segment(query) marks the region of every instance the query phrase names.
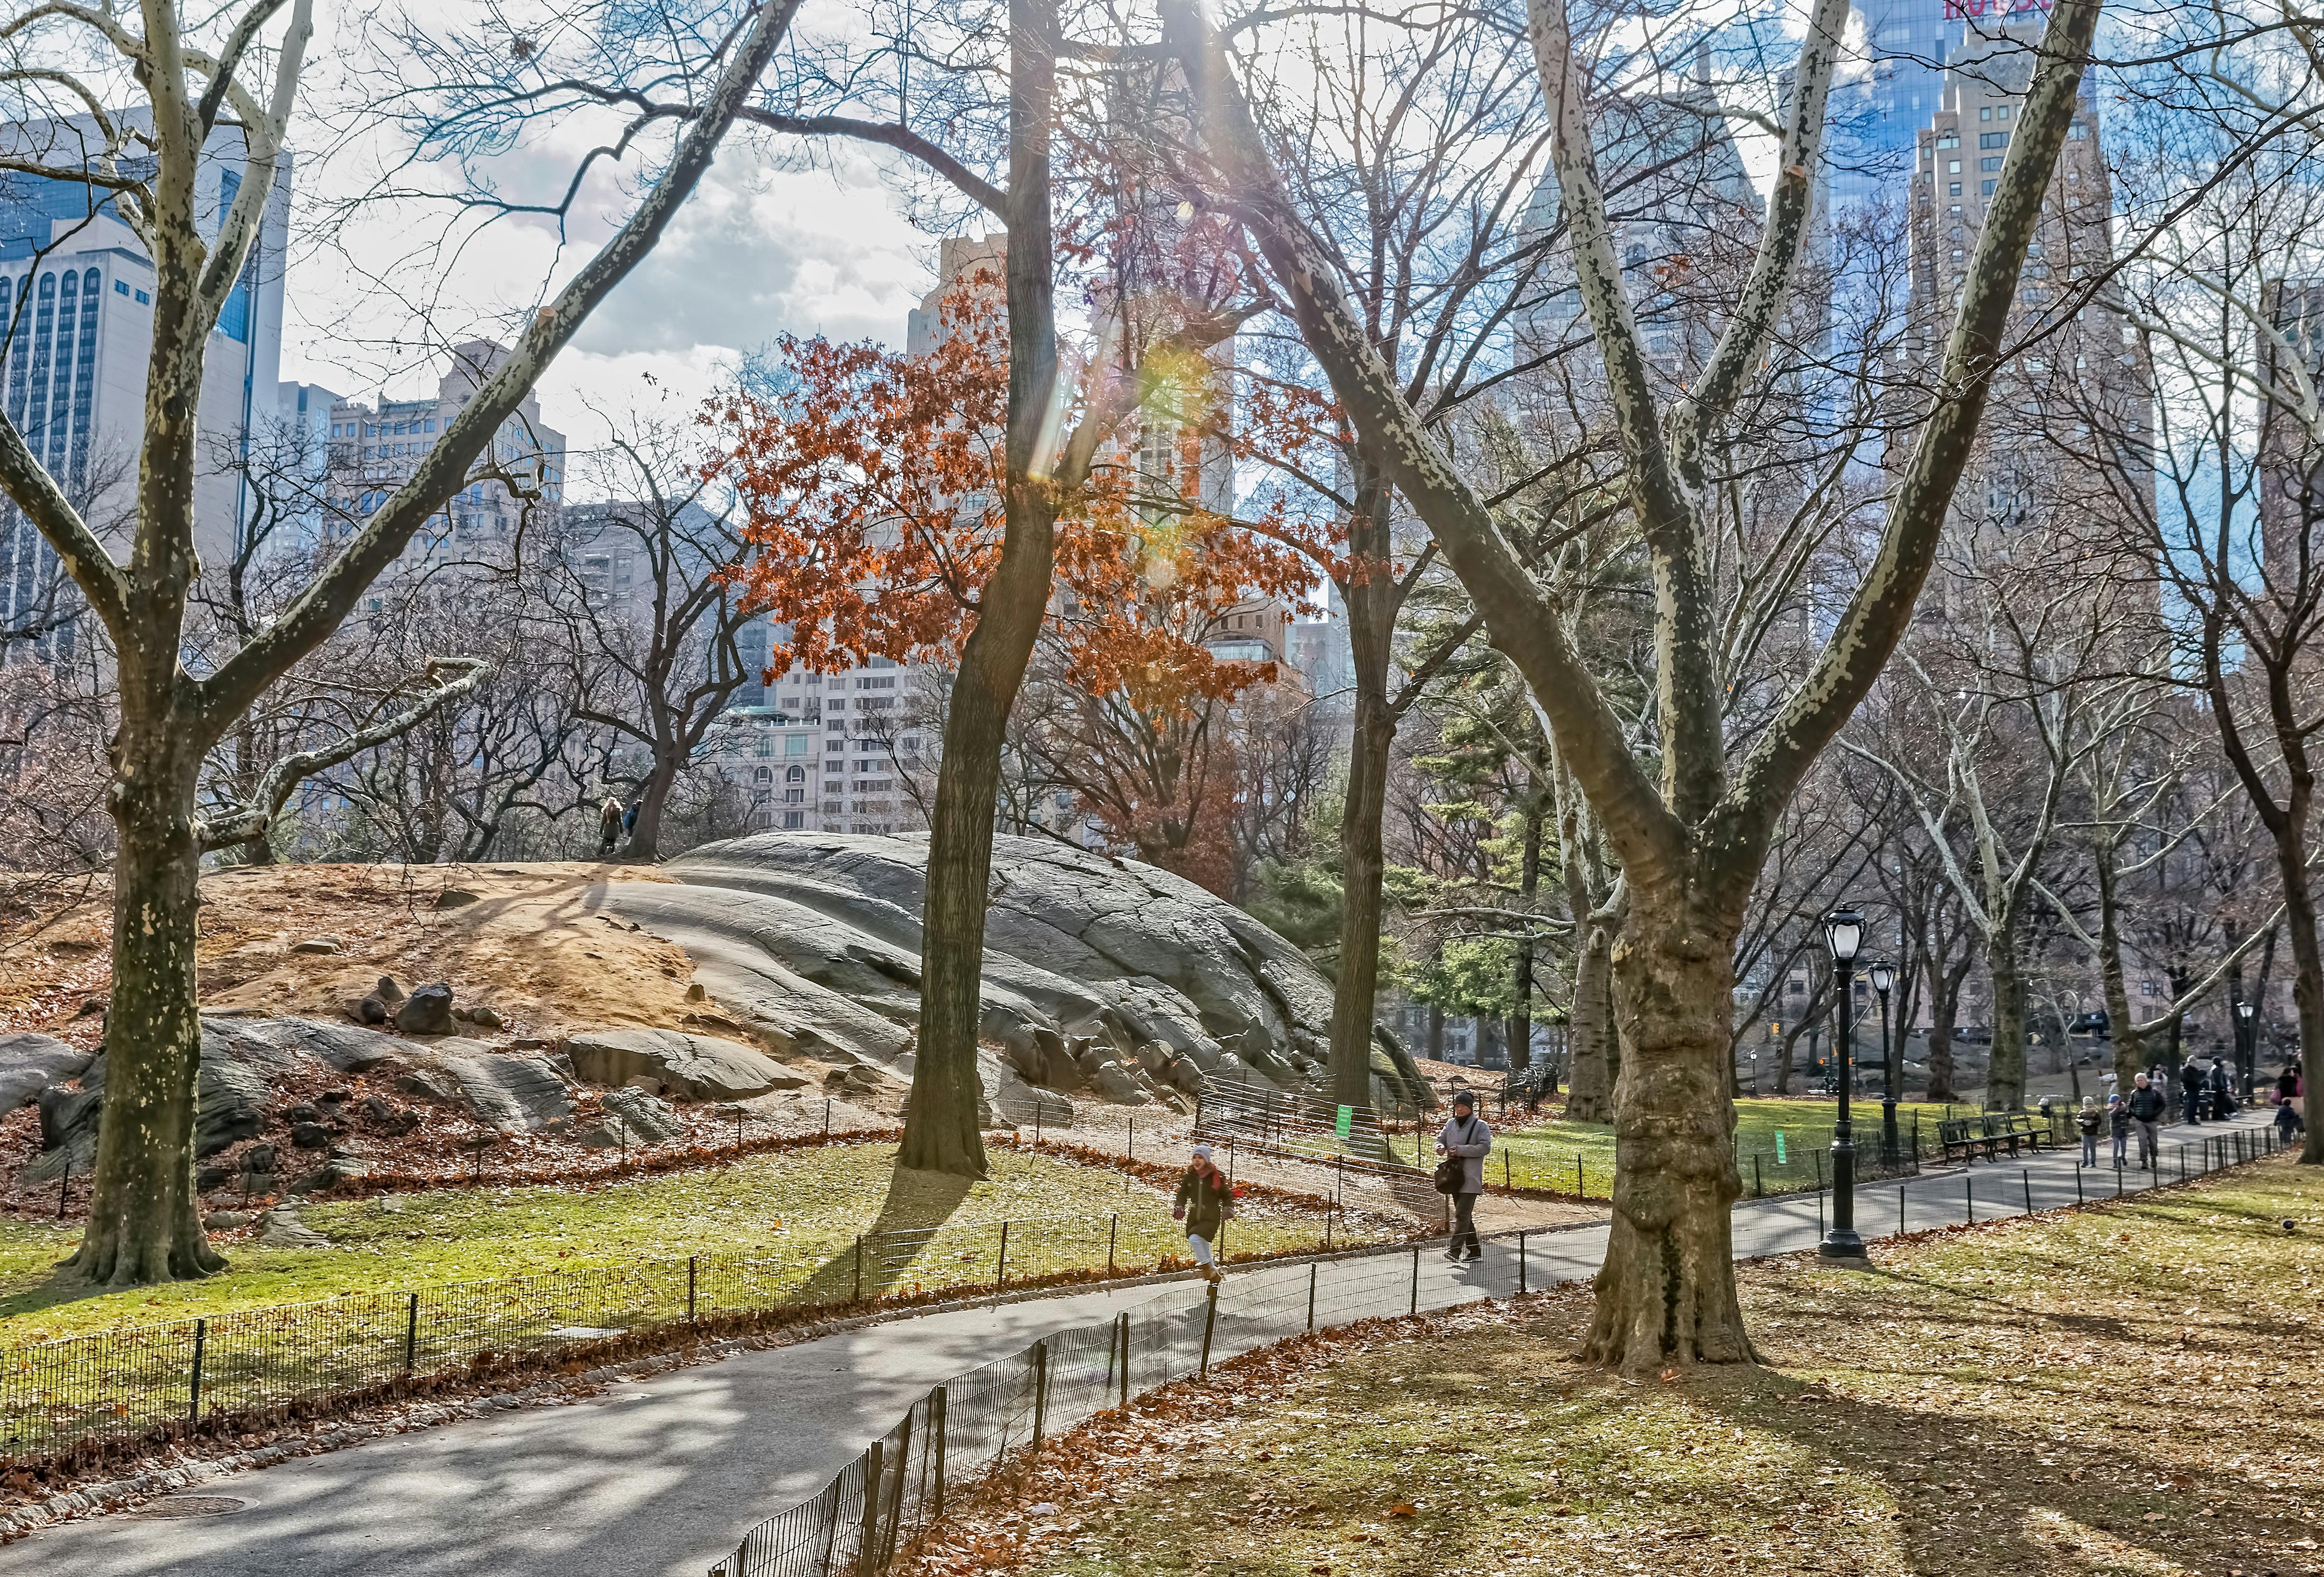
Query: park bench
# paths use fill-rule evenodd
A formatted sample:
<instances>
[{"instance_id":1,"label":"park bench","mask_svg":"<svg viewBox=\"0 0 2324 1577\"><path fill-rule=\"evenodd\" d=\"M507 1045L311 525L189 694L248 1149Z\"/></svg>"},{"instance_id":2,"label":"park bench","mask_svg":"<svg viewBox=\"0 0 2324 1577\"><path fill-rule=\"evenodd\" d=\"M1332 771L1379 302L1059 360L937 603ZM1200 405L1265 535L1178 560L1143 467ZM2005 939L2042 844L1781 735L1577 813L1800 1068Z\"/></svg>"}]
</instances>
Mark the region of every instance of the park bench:
<instances>
[{"instance_id":1,"label":"park bench","mask_svg":"<svg viewBox=\"0 0 2324 1577\"><path fill-rule=\"evenodd\" d=\"M1939 1135L1943 1156L1949 1161L1958 1155L1961 1159L1973 1160L1981 1152L1990 1158L1997 1153L1997 1141L1983 1118L1972 1116L1941 1120L1939 1125Z\"/></svg>"}]
</instances>

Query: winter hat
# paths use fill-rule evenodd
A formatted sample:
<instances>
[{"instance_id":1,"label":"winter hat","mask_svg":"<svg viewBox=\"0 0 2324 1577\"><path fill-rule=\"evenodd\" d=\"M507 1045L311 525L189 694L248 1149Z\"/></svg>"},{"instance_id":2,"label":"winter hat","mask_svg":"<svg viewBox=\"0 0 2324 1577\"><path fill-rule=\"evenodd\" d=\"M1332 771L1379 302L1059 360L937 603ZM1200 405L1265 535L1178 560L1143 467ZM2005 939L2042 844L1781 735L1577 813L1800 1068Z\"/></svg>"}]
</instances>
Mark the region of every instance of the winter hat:
<instances>
[{"instance_id":1,"label":"winter hat","mask_svg":"<svg viewBox=\"0 0 2324 1577\"><path fill-rule=\"evenodd\" d=\"M1213 1148L1207 1144L1197 1144L1193 1148L1192 1154L1194 1158L1209 1159L1213 1157Z\"/></svg>"}]
</instances>

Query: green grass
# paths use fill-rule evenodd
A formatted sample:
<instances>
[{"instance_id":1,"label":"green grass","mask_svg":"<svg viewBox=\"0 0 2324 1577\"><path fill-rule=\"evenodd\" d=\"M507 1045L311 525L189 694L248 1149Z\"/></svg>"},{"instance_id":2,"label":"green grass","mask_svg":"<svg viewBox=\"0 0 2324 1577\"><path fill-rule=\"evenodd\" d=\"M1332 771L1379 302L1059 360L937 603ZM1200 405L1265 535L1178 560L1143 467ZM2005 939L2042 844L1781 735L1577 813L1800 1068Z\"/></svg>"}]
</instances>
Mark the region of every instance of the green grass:
<instances>
[{"instance_id":1,"label":"green grass","mask_svg":"<svg viewBox=\"0 0 2324 1577\"><path fill-rule=\"evenodd\" d=\"M0 1222L0 1345L337 1296L713 1254L740 1254L781 1260L779 1278L807 1289L819 1278L835 1301L852 1294L852 1248L857 1233L935 1231L924 1245L907 1241L908 1260L886 1267L875 1254L869 1291L951 1284L993 1273L998 1221L1074 1217L1069 1228L1011 1231L1010 1277L1106 1265L1108 1216L1120 1214L1117 1263L1142 1267L1186 1247L1164 1194L1111 1171L999 1148L988 1151L992 1177L972 1185L932 1174L895 1172L893 1143L815 1148L748 1158L733 1166L611 1184L442 1190L309 1207L302 1219L334 1241L327 1250L282 1250L226 1240L230 1268L207 1280L97 1295L57 1282L52 1268L77 1243L78 1231ZM1237 1253L1305 1245L1320 1237L1321 1218L1249 1200L1228 1244Z\"/></svg>"},{"instance_id":2,"label":"green grass","mask_svg":"<svg viewBox=\"0 0 2324 1577\"><path fill-rule=\"evenodd\" d=\"M1745 1190L1751 1193L1757 1177L1770 1194L1815 1186L1817 1157L1830 1147L1837 1102L1759 1098L1738 1099L1736 1144ZM1584 1193L1591 1197L1609 1196L1616 1157L1612 1127L1561 1120L1496 1136L1496 1148L1508 1153L1508 1181L1572 1193L1577 1157L1581 1162ZM1899 1102L1899 1122L1908 1139L1914 1113L1920 1116L1924 1150L1934 1148L1936 1124L1947 1108L1937 1103ZM1858 1148L1877 1149L1882 1111L1877 1100L1851 1103ZM1489 1181L1504 1180L1497 1158ZM1779 1163L1778 1134L1783 1139Z\"/></svg>"},{"instance_id":3,"label":"green grass","mask_svg":"<svg viewBox=\"0 0 2324 1577\"><path fill-rule=\"evenodd\" d=\"M1743 1306L1764 1363L1620 1378L1576 1361L1591 1306L1587 1286L1442 1319L1426 1333L1368 1333L1264 1355L1062 1439L1008 1493L966 1506L952 1549L979 1548L981 1571L1040 1577L1393 1577L1449 1570L1580 1577L1620 1572L1929 1573L1965 1576L2313 1573L2324 1500L2324 1416L2298 1398L2324 1346L2324 1170L2273 1161L2202 1184L2075 1212L1874 1248L1871 1273L1824 1269L1807 1258L1745 1268Z\"/></svg>"}]
</instances>

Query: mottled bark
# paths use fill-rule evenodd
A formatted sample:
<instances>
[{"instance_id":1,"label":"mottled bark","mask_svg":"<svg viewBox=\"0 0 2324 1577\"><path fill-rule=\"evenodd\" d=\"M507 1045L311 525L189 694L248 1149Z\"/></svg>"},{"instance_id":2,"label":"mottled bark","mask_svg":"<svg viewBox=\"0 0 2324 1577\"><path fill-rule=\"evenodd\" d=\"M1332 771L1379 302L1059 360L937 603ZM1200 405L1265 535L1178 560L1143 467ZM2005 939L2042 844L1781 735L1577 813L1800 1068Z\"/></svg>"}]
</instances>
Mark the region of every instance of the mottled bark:
<instances>
[{"instance_id":1,"label":"mottled bark","mask_svg":"<svg viewBox=\"0 0 2324 1577\"><path fill-rule=\"evenodd\" d=\"M2093 852L2098 907L2098 955L2102 991L2109 1022L2114 1067L2119 1090L2130 1090L2144 1057L2144 1039L2131 1017L2120 936L2115 850L2111 835L2093 839Z\"/></svg>"},{"instance_id":2,"label":"mottled bark","mask_svg":"<svg viewBox=\"0 0 2324 1577\"><path fill-rule=\"evenodd\" d=\"M1992 1034L1984 1104L1990 1110L2015 1111L2024 1105L2025 1073L2026 1019L2026 988L2016 954L2014 931L2006 927L1988 938L1985 957L1991 986Z\"/></svg>"},{"instance_id":3,"label":"mottled bark","mask_svg":"<svg viewBox=\"0 0 2324 1577\"><path fill-rule=\"evenodd\" d=\"M1585 917L1581 945L1577 947L1572 1000L1569 1016L1571 1069L1566 1116L1572 1120L1602 1123L1614 1121L1613 1085L1618 1060L1616 1050L1612 984L1613 942L1609 925L1590 923Z\"/></svg>"},{"instance_id":4,"label":"mottled bark","mask_svg":"<svg viewBox=\"0 0 2324 1577\"><path fill-rule=\"evenodd\" d=\"M1584 1353L1596 1361L1638 1370L1667 1363L1747 1361L1753 1357L1736 1293L1729 1210L1741 1190L1731 1146L1735 1114L1725 1075L1733 985L1731 957L1738 926L1707 921L1683 901L1634 891L1631 915L1616 950L1615 998L1626 1049L1617 1095L1617 1139L1621 1157L1614 1189L1614 1219Z\"/></svg>"}]
</instances>

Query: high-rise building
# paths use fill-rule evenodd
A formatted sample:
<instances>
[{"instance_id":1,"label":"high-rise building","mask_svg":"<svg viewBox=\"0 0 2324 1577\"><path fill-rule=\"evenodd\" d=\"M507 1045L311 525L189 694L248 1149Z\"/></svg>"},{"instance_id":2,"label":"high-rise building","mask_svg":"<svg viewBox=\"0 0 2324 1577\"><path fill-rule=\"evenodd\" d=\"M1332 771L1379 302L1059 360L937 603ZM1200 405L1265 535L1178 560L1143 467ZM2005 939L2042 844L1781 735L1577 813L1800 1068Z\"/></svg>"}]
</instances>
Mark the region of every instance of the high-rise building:
<instances>
[{"instance_id":1,"label":"high-rise building","mask_svg":"<svg viewBox=\"0 0 2324 1577\"><path fill-rule=\"evenodd\" d=\"M35 456L109 546L123 548L132 527L153 306L154 268L112 193L87 183L13 171L0 173L0 313L5 316L5 409ZM270 197L249 261L207 345L198 421L195 539L199 561L213 567L232 560L239 541L247 435L272 412L279 373L290 179L287 167ZM17 510L0 503L0 630L41 629L36 640L0 643L0 660L19 645L52 655L72 649L78 604L44 540ZM91 120L81 118L0 126L0 152L49 168L68 168L103 141ZM208 238L239 193L244 162L239 130L222 126L205 152L196 174L196 221ZM124 111L118 118L134 124L144 111Z\"/></svg>"},{"instance_id":2,"label":"high-rise building","mask_svg":"<svg viewBox=\"0 0 2324 1577\"><path fill-rule=\"evenodd\" d=\"M2033 523L2086 524L2097 538L2119 541L2122 533L2105 523L2121 506L2114 475L2116 443L2139 440L2152 417L2154 385L2140 344L2110 287L2089 288L2113 267L2110 188L2094 101L2087 78L2022 269L2005 341L2019 347L1996 376L1978 447L1955 493L1949 530L1957 544L1975 537L2001 552ZM2037 60L2031 28L1960 46L1948 64L1939 108L1916 137L1916 168L1909 178L1913 303L1907 350L1914 364L1931 368L1943 349ZM1904 464L1910 446L1894 445L1890 464Z\"/></svg>"},{"instance_id":3,"label":"high-rise building","mask_svg":"<svg viewBox=\"0 0 2324 1577\"><path fill-rule=\"evenodd\" d=\"M470 339L450 347L450 364L433 394L398 400L382 394L375 404L340 400L329 410L329 518L325 534L347 538L411 473L453 418L506 358L506 348L488 341ZM420 559L450 552L486 552L510 545L528 514L553 517L562 503L566 461L566 438L542 421L538 398L529 392L470 469L471 477L426 530L413 534L406 558Z\"/></svg>"},{"instance_id":4,"label":"high-rise building","mask_svg":"<svg viewBox=\"0 0 2324 1577\"><path fill-rule=\"evenodd\" d=\"M2263 552L2269 564L2297 565L2315 550L2312 539L2303 543L2324 512L2324 455L2319 453L2315 437L2281 402L2271 401L2262 412L2257 475ZM2310 389L2324 383L2324 279L2272 279L2263 287L2262 313L2282 338L2262 343L2260 377L2263 387L2289 392L2300 383L2286 360L2295 363Z\"/></svg>"},{"instance_id":5,"label":"high-rise building","mask_svg":"<svg viewBox=\"0 0 2324 1577\"><path fill-rule=\"evenodd\" d=\"M1728 277L1747 265L1766 211L1710 86L1698 83L1667 97L1618 97L1600 106L1593 125L1595 159L1616 253L1646 358L1665 377L1681 378L1707 360L1715 342L1721 308L1733 298ZM1580 296L1571 254L1562 250L1544 265L1538 295L1516 318L1515 348L1519 363L1561 351L1564 366L1597 365L1598 352ZM1556 226L1563 195L1554 176L1542 179L1532 197L1527 228L1546 235ZM1577 371L1571 381L1584 386L1597 381Z\"/></svg>"}]
</instances>

